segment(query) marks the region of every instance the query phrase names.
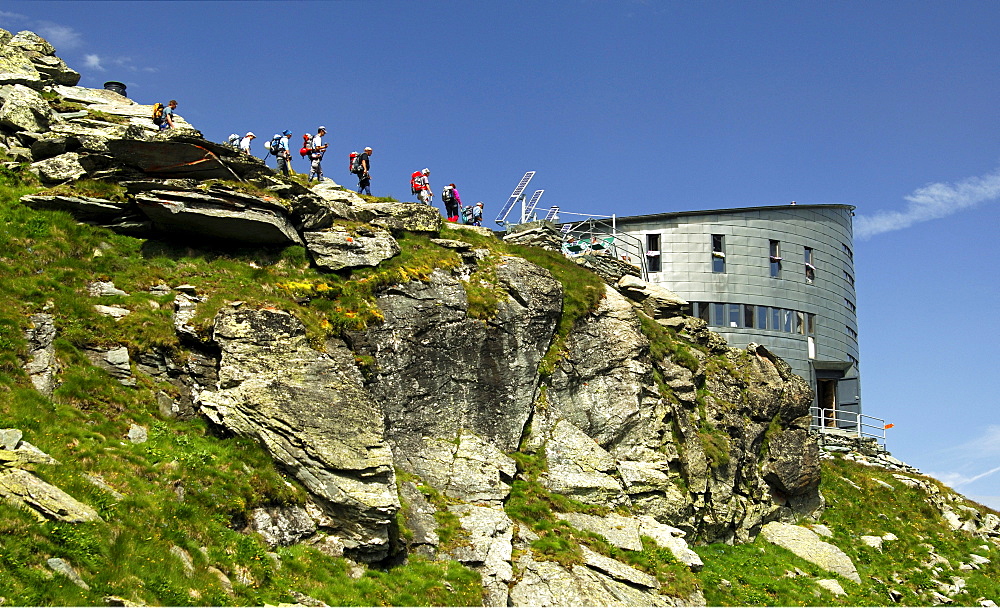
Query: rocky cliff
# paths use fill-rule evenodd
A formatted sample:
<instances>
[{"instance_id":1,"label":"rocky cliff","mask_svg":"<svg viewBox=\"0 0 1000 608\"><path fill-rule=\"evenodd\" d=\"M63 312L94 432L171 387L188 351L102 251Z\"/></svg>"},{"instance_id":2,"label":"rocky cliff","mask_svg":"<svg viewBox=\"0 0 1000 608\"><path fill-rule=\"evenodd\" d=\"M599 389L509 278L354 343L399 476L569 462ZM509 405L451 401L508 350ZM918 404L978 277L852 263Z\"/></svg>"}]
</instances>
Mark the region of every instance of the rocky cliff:
<instances>
[{"instance_id":1,"label":"rocky cliff","mask_svg":"<svg viewBox=\"0 0 1000 608\"><path fill-rule=\"evenodd\" d=\"M573 262L543 248L559 239L551 225L499 239L487 230L454 229L426 205L363 199L327 180L313 188L275 175L261 161L205 139L181 118L177 129L159 132L149 119L151 109L112 92L83 88L46 42L26 31L13 36L0 30L0 143L8 171L28 171L43 189L20 200L31 209L66 211L79 221L152 243L161 240L219 247L304 248L316 280L279 286L295 296L293 307L270 302L271 287L239 300L208 279L184 285L147 284L144 298L168 300L172 336L155 345L129 338L114 344L96 336L86 350L90 361L125 387L159 386L154 407L164 419L205 419L220 437L252 437L308 499L246 505L243 530L276 547L305 543L332 554L385 567L417 555L456 560L480 572L486 605L669 605L704 602L697 587L680 591L622 559L621 553L661 548L691 571L703 566L690 544L749 542L770 522L789 522L821 512L819 448L808 430L809 386L760 345L737 351L686 312L688 304L669 291L642 281L632 265L589 255ZM98 513L69 497L33 501L26 459L44 457L12 429L4 443L0 492L44 518L66 521L99 521ZM25 318L24 372L39 393L51 398L64 373L53 346L68 329L65 314L46 305ZM76 287L100 314L124 319L139 306L106 306L108 298L138 297L114 286L126 278L110 275Z\"/></svg>"}]
</instances>

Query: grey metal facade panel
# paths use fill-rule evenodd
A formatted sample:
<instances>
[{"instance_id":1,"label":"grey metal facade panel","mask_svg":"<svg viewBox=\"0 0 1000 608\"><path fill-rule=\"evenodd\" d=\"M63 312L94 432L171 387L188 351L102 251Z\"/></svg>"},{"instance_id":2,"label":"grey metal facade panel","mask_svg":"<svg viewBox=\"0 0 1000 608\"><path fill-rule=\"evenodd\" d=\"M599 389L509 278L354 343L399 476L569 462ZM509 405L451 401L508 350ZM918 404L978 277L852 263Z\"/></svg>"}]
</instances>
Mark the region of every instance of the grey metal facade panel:
<instances>
[{"instance_id":1,"label":"grey metal facade panel","mask_svg":"<svg viewBox=\"0 0 1000 608\"><path fill-rule=\"evenodd\" d=\"M815 345L817 357L824 360L858 360L858 344L847 328L857 331L857 315L845 303L845 298L857 305L855 290L843 273L855 275L853 262L843 248L853 248L851 219L853 207L845 205L791 205L785 206L659 214L647 216L615 218L618 230L639 236L644 232L660 234L662 250L673 255L664 255L662 272L650 273L650 281L662 284L690 302L722 302L778 307L816 315ZM713 327L737 347L753 342L764 345L789 362L795 371L812 382L806 336L766 330ZM712 234L721 234L725 236L726 273L712 273ZM783 260L780 278L770 277L770 240L779 240ZM812 248L815 279L811 284L806 280L804 247Z\"/></svg>"}]
</instances>

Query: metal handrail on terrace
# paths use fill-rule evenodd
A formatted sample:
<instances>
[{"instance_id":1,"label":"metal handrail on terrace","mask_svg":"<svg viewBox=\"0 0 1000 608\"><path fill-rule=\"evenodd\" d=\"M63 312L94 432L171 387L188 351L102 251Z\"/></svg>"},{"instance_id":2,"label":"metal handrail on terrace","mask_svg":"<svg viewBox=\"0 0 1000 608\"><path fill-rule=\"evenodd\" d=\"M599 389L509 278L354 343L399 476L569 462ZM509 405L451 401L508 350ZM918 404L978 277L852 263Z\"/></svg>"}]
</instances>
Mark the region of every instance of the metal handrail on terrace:
<instances>
[{"instance_id":1,"label":"metal handrail on terrace","mask_svg":"<svg viewBox=\"0 0 1000 608\"><path fill-rule=\"evenodd\" d=\"M575 223L569 223L563 224L563 235L565 239L571 236L579 243L583 245L596 241L605 244L607 253L617 259L625 259L638 267L643 280L648 280L648 272L645 257L643 253L641 240L630 234L617 231L615 216L603 219L598 219L593 216L587 216L585 220Z\"/></svg>"},{"instance_id":2,"label":"metal handrail on terrace","mask_svg":"<svg viewBox=\"0 0 1000 608\"><path fill-rule=\"evenodd\" d=\"M811 427L819 432L845 434L851 435L862 438L873 438L884 445L886 437L886 424L884 419L879 418L859 413L812 406L810 412L812 420Z\"/></svg>"}]
</instances>

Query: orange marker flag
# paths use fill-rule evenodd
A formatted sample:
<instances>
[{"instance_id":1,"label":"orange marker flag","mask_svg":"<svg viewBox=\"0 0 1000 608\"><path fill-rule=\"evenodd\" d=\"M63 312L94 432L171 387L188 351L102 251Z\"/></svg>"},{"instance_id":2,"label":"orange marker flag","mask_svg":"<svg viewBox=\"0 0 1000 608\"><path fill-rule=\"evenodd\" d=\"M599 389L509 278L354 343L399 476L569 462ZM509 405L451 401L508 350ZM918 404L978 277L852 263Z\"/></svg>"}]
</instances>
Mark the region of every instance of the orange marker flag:
<instances>
[{"instance_id":1,"label":"orange marker flag","mask_svg":"<svg viewBox=\"0 0 1000 608\"><path fill-rule=\"evenodd\" d=\"M884 425L884 429L889 429L894 428L895 425L891 423Z\"/></svg>"}]
</instances>

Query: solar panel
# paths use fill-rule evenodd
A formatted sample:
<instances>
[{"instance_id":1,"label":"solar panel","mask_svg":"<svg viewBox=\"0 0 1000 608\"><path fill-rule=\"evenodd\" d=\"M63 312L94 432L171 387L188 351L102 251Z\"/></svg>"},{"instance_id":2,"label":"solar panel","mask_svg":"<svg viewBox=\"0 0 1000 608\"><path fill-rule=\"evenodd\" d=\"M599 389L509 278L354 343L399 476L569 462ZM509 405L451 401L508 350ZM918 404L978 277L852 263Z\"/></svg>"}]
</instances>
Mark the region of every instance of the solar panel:
<instances>
[{"instance_id":1,"label":"solar panel","mask_svg":"<svg viewBox=\"0 0 1000 608\"><path fill-rule=\"evenodd\" d=\"M521 180L506 203L501 210L496 219L496 223L502 225L506 222L506 219L514 205L516 204L534 175L536 171L528 171Z\"/></svg>"},{"instance_id":2,"label":"solar panel","mask_svg":"<svg viewBox=\"0 0 1000 608\"><path fill-rule=\"evenodd\" d=\"M539 200L544 192L544 190L536 190L533 194L526 206L524 210L524 217L522 218L524 221L528 221L537 205Z\"/></svg>"},{"instance_id":3,"label":"solar panel","mask_svg":"<svg viewBox=\"0 0 1000 608\"><path fill-rule=\"evenodd\" d=\"M574 227L572 223L568 223L564 225L563 226L561 232L565 234L567 234L572 231Z\"/></svg>"},{"instance_id":4,"label":"solar panel","mask_svg":"<svg viewBox=\"0 0 1000 608\"><path fill-rule=\"evenodd\" d=\"M559 206L552 206L549 210L544 219L548 221L554 221L554 219L558 214Z\"/></svg>"}]
</instances>

